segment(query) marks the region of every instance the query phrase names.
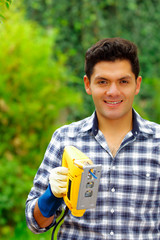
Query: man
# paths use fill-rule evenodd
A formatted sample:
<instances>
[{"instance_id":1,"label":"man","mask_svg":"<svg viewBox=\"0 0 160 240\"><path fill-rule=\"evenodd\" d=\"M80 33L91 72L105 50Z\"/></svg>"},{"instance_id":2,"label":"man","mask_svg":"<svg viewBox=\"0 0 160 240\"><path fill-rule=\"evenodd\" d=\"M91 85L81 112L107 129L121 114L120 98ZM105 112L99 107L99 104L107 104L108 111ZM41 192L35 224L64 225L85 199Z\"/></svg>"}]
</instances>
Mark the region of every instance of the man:
<instances>
[{"instance_id":1,"label":"man","mask_svg":"<svg viewBox=\"0 0 160 240\"><path fill-rule=\"evenodd\" d=\"M86 54L84 83L87 94L92 95L95 106L95 112L89 117L80 121L58 129L53 135L44 157L43 161L34 180L34 185L28 197L26 204L26 217L29 228L35 233L47 231L54 223L61 210L62 198L66 190L67 168L61 167L61 162L64 146L73 145L86 154L92 160L94 164L102 164L102 170L98 195L96 208L87 210L82 218L73 217L69 212L66 216L58 234L58 239L81 240L89 239L96 240L110 239L119 240L139 239L146 240L156 240L160 239L160 186L159 182L160 178L160 125L142 119L132 107L134 98L139 92L142 78L139 75L139 63L136 46L131 42L127 40L119 38L112 38L110 39L103 39L91 47Z\"/></svg>"}]
</instances>

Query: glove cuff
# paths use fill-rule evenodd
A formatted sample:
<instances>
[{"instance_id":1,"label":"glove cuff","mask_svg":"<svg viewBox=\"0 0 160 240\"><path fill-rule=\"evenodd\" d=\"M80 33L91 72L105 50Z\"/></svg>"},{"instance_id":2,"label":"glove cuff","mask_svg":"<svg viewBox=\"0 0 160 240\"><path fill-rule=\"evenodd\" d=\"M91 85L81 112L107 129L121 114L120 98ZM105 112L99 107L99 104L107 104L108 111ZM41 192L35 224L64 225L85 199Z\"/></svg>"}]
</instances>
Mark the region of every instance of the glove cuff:
<instances>
[{"instance_id":1,"label":"glove cuff","mask_svg":"<svg viewBox=\"0 0 160 240\"><path fill-rule=\"evenodd\" d=\"M63 198L58 198L54 196L51 190L50 184L49 184L45 192L40 197L38 200L38 206L43 216L48 218L54 215L56 211L62 203L63 202Z\"/></svg>"}]
</instances>

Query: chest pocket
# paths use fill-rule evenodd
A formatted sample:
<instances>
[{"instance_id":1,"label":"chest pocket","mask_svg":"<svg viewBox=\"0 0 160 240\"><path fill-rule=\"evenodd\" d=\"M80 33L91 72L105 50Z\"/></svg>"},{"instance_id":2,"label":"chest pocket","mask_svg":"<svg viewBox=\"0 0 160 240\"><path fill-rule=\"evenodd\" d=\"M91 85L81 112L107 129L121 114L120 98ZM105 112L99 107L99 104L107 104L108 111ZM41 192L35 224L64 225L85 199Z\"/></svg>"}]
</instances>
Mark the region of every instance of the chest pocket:
<instances>
[{"instance_id":1,"label":"chest pocket","mask_svg":"<svg viewBox=\"0 0 160 240\"><path fill-rule=\"evenodd\" d=\"M136 179L136 176L139 180L144 181L142 180L150 181L154 181L159 180L160 176L160 173L155 172L151 171L153 172L149 171L133 171L133 177L134 175Z\"/></svg>"},{"instance_id":2,"label":"chest pocket","mask_svg":"<svg viewBox=\"0 0 160 240\"><path fill-rule=\"evenodd\" d=\"M133 186L134 192L132 200L132 206L134 206L134 211L137 212L145 212L147 209L147 212L152 209L152 210L158 207L159 203L160 186L159 182L160 178L160 173L159 173L156 168L155 171L138 171L134 170L132 173L133 181L134 188Z\"/></svg>"},{"instance_id":3,"label":"chest pocket","mask_svg":"<svg viewBox=\"0 0 160 240\"><path fill-rule=\"evenodd\" d=\"M151 197L152 194L156 194L158 189L159 189L159 183L160 173L157 172L157 169L154 170L156 171L133 171L132 174L134 182L133 184L134 186L134 192L138 195L136 196L144 194L146 197L149 196ZM143 198L143 196L139 196L141 198Z\"/></svg>"}]
</instances>

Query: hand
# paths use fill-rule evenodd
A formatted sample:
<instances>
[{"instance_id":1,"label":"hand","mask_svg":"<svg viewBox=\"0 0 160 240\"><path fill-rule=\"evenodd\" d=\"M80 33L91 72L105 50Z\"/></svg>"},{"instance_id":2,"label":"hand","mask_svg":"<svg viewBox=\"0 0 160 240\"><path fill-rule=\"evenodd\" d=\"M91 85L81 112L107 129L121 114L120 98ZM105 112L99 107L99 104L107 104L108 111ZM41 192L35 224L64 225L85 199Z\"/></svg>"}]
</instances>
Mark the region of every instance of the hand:
<instances>
[{"instance_id":1,"label":"hand","mask_svg":"<svg viewBox=\"0 0 160 240\"><path fill-rule=\"evenodd\" d=\"M51 187L52 193L53 193L55 197L59 198L63 197L66 193L67 182L68 168L64 167L59 167L52 169L49 177L49 182Z\"/></svg>"}]
</instances>

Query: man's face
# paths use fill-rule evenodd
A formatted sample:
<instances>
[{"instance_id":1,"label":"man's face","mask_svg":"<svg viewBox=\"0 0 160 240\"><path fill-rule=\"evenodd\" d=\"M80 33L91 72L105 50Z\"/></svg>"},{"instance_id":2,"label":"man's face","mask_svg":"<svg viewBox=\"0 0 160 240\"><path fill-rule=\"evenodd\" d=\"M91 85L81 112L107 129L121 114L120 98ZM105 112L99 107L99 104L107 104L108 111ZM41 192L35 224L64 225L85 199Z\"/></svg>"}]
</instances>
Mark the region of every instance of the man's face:
<instances>
[{"instance_id":1,"label":"man's face","mask_svg":"<svg viewBox=\"0 0 160 240\"><path fill-rule=\"evenodd\" d=\"M94 66L93 73L90 80L84 75L84 81L85 87L87 94L92 95L93 100L95 105L98 118L111 120L115 120L122 119L130 115L132 111L132 107L134 96L138 94L140 89L141 81L141 76L136 79L134 74L132 71L130 62L127 60L117 60L113 62L106 61L102 61L98 63Z\"/></svg>"}]
</instances>

